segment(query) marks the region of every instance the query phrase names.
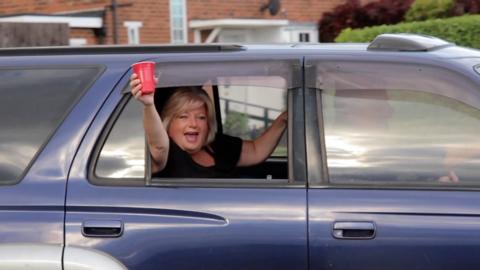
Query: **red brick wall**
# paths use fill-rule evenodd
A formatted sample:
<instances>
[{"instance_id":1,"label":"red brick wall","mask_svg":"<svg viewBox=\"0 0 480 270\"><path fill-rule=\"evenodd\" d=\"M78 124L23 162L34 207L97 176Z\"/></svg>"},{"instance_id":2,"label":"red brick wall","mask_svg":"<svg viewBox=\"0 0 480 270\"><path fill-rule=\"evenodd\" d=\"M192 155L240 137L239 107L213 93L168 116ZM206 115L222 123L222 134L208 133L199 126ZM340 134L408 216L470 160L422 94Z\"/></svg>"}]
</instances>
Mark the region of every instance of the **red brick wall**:
<instances>
[{"instance_id":1,"label":"red brick wall","mask_svg":"<svg viewBox=\"0 0 480 270\"><path fill-rule=\"evenodd\" d=\"M86 39L88 45L89 43L90 45L100 43L97 41L99 41L95 35L93 30L87 29L80 29L72 28L74 29L70 29L70 38L82 38Z\"/></svg>"},{"instance_id":2,"label":"red brick wall","mask_svg":"<svg viewBox=\"0 0 480 270\"><path fill-rule=\"evenodd\" d=\"M143 24L140 30L140 41L142 44L155 43L166 43L170 42L170 24L168 0L138 0L134 1L117 1L117 4L128 3L132 3L132 5L127 7L119 7L117 10L117 23L118 39L120 44L124 44L128 42L128 36L127 29L123 24L124 21L139 21ZM112 13L108 11L105 22L109 36L110 43L113 43L112 28Z\"/></svg>"},{"instance_id":3,"label":"red brick wall","mask_svg":"<svg viewBox=\"0 0 480 270\"><path fill-rule=\"evenodd\" d=\"M340 4L347 0L285 0L281 1L281 11L275 16L271 16L268 11L260 12L260 7L269 0L244 0L240 1L236 0L188 0L188 15L189 19L209 19L232 18L268 19L285 19L302 22L317 22L321 17L323 12L328 11Z\"/></svg>"},{"instance_id":4,"label":"red brick wall","mask_svg":"<svg viewBox=\"0 0 480 270\"><path fill-rule=\"evenodd\" d=\"M324 12L328 11L347 0L281 0L281 11L275 16L271 16L268 11L260 12L260 7L269 0L187 0L187 16L189 20L234 18L257 19L286 19L296 22L318 22ZM124 21L140 21L144 24L140 29L140 42L144 44L153 43L170 43L170 37L169 0L116 0L117 4L121 6L117 9L117 29L119 43L124 44L128 42L127 31L123 24ZM111 0L13 0L11 1L0 1L0 15L20 13L39 13L48 14L60 12L86 10L103 8L111 4ZM112 12L108 8L104 21L107 33L104 43L113 44ZM71 37L82 38L87 38L89 44L98 43L92 31L77 29L71 29ZM189 42L193 41L192 31L189 31ZM120 5L129 3L133 5L126 7Z\"/></svg>"}]
</instances>

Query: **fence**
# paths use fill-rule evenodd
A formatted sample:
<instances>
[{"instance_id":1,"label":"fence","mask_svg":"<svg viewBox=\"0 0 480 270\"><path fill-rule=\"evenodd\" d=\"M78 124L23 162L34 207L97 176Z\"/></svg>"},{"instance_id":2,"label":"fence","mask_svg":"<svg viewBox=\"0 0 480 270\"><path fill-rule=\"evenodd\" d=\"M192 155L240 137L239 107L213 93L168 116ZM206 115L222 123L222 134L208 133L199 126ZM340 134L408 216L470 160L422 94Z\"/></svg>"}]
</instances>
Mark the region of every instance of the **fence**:
<instances>
[{"instance_id":1,"label":"fence","mask_svg":"<svg viewBox=\"0 0 480 270\"><path fill-rule=\"evenodd\" d=\"M54 46L69 45L69 26L65 23L16 23L2 22L0 25L0 47L20 47L43 46Z\"/></svg>"},{"instance_id":2,"label":"fence","mask_svg":"<svg viewBox=\"0 0 480 270\"><path fill-rule=\"evenodd\" d=\"M230 108L230 104L233 103L242 105L247 107L247 110L241 113L244 113L247 117L250 121L250 119L255 120L262 121L264 125L264 127L268 127L271 122L273 122L274 118L269 118L270 112L281 112L281 110L273 108L269 108L267 107L249 103L241 101L233 100L232 99L220 98L221 101L222 99L225 103L225 112L227 116L229 114L228 113L232 111ZM262 116L259 116L254 114L248 113L248 107L249 108L258 108L262 110L263 110Z\"/></svg>"}]
</instances>

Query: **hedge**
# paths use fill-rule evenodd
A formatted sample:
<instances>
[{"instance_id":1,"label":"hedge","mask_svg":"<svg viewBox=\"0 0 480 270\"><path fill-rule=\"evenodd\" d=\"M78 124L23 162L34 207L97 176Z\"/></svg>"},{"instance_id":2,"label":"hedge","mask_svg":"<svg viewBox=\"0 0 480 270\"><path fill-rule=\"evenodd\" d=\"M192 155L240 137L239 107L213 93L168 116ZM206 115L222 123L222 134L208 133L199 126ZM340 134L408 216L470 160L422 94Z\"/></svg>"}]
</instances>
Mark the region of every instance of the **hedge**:
<instances>
[{"instance_id":1,"label":"hedge","mask_svg":"<svg viewBox=\"0 0 480 270\"><path fill-rule=\"evenodd\" d=\"M377 35L385 33L410 33L423 34L438 37L454 43L460 46L475 48L480 48L480 15L464 15L466 16L455 17L444 19L437 19L418 22L403 23L392 25L385 25L355 29L348 28L343 30L335 40L337 42L371 42Z\"/></svg>"},{"instance_id":2,"label":"hedge","mask_svg":"<svg viewBox=\"0 0 480 270\"><path fill-rule=\"evenodd\" d=\"M455 0L415 0L408 10L405 15L405 21L407 22L428 20L432 19L441 18L451 17L451 10L455 4Z\"/></svg>"}]
</instances>

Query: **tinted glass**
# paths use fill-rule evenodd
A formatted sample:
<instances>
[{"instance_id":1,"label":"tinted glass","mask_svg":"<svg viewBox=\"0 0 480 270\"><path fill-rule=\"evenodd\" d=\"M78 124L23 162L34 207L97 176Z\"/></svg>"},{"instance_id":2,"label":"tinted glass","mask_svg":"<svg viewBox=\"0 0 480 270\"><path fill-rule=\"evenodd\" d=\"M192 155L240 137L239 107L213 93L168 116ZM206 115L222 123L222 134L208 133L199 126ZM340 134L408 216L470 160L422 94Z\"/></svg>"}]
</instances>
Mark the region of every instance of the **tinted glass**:
<instances>
[{"instance_id":1,"label":"tinted glass","mask_svg":"<svg viewBox=\"0 0 480 270\"><path fill-rule=\"evenodd\" d=\"M0 149L0 182L10 182L19 180L24 171L33 158L62 120L74 103L94 79L100 70L96 68L43 68L41 69L0 69Z\"/></svg>"},{"instance_id":2,"label":"tinted glass","mask_svg":"<svg viewBox=\"0 0 480 270\"><path fill-rule=\"evenodd\" d=\"M96 166L95 175L102 178L144 178L145 174L145 138L143 126L143 104L131 98L123 110L115 123L106 140L104 145L101 150Z\"/></svg>"},{"instance_id":3,"label":"tinted glass","mask_svg":"<svg viewBox=\"0 0 480 270\"><path fill-rule=\"evenodd\" d=\"M376 183L380 182L401 183L422 183L439 184L443 183L466 184L480 184L480 174L478 170L480 163L480 112L477 108L448 97L419 91L385 90L331 90L323 91L323 100L328 167L331 183Z\"/></svg>"}]
</instances>

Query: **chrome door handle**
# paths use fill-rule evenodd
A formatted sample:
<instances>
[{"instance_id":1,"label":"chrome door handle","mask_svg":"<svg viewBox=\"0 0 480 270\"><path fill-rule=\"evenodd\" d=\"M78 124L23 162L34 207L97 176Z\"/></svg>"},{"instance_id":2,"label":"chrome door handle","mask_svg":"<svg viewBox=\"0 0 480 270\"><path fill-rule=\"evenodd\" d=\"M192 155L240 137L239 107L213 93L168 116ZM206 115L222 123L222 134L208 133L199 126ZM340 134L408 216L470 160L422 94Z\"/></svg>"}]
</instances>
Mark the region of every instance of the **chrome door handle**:
<instances>
[{"instance_id":1,"label":"chrome door handle","mask_svg":"<svg viewBox=\"0 0 480 270\"><path fill-rule=\"evenodd\" d=\"M332 234L334 238L341 239L374 239L376 232L375 224L373 222L357 221L359 222L353 221L348 222L334 222Z\"/></svg>"},{"instance_id":2,"label":"chrome door handle","mask_svg":"<svg viewBox=\"0 0 480 270\"><path fill-rule=\"evenodd\" d=\"M89 220L83 222L82 227L82 234L87 237L120 237L123 233L123 222L116 220Z\"/></svg>"}]
</instances>

